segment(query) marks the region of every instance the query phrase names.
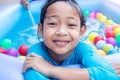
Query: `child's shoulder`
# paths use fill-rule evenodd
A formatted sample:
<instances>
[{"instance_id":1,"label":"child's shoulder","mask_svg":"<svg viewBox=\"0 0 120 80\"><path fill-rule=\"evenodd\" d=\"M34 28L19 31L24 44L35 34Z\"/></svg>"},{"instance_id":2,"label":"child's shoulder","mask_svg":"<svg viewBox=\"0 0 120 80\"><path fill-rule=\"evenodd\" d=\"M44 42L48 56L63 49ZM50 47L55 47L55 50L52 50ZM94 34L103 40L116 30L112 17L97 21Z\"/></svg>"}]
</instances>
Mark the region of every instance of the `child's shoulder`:
<instances>
[{"instance_id":1,"label":"child's shoulder","mask_svg":"<svg viewBox=\"0 0 120 80\"><path fill-rule=\"evenodd\" d=\"M76 46L80 48L90 47L90 45L85 41L79 41L78 45Z\"/></svg>"},{"instance_id":2,"label":"child's shoulder","mask_svg":"<svg viewBox=\"0 0 120 80\"><path fill-rule=\"evenodd\" d=\"M39 42L36 43L29 47L28 51L28 55L29 54L33 52L37 54L44 53L45 51L45 47L43 43Z\"/></svg>"}]
</instances>

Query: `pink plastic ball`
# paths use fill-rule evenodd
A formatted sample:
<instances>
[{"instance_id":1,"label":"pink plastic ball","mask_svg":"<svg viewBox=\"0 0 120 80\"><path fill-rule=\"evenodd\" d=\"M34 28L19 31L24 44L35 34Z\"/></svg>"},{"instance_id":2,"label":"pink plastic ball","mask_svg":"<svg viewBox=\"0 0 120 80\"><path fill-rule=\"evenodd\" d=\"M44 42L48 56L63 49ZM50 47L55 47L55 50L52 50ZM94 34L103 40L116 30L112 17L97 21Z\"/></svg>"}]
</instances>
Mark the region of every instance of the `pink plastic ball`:
<instances>
[{"instance_id":1,"label":"pink plastic ball","mask_svg":"<svg viewBox=\"0 0 120 80\"><path fill-rule=\"evenodd\" d=\"M112 30L113 32L113 26L109 25L107 26L105 26L105 33Z\"/></svg>"},{"instance_id":2,"label":"pink plastic ball","mask_svg":"<svg viewBox=\"0 0 120 80\"><path fill-rule=\"evenodd\" d=\"M9 48L6 52L6 54L16 57L17 57L18 53L15 48Z\"/></svg>"},{"instance_id":3,"label":"pink plastic ball","mask_svg":"<svg viewBox=\"0 0 120 80\"><path fill-rule=\"evenodd\" d=\"M96 12L92 11L89 15L90 18L96 18Z\"/></svg>"}]
</instances>

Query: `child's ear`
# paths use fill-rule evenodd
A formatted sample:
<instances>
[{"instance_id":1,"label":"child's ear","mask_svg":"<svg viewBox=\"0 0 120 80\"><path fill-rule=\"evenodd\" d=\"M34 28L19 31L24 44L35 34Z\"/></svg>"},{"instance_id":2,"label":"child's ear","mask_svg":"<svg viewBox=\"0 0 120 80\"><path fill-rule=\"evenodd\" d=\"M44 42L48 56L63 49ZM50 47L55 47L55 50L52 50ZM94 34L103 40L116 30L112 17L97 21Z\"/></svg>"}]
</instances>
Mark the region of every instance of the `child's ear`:
<instances>
[{"instance_id":1,"label":"child's ear","mask_svg":"<svg viewBox=\"0 0 120 80\"><path fill-rule=\"evenodd\" d=\"M43 38L43 28L41 23L38 24L38 30L41 38L42 36Z\"/></svg>"},{"instance_id":2,"label":"child's ear","mask_svg":"<svg viewBox=\"0 0 120 80\"><path fill-rule=\"evenodd\" d=\"M80 30L80 35L84 36L83 35L85 34L86 30L86 26L82 26Z\"/></svg>"}]
</instances>

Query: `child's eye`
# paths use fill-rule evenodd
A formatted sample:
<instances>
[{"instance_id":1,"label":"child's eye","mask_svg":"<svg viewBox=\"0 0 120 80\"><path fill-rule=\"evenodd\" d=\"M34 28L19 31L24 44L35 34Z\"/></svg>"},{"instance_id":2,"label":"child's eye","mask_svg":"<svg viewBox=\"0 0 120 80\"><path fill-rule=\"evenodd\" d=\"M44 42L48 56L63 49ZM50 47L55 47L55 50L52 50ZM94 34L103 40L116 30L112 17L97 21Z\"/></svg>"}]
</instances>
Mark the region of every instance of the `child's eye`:
<instances>
[{"instance_id":1,"label":"child's eye","mask_svg":"<svg viewBox=\"0 0 120 80\"><path fill-rule=\"evenodd\" d=\"M69 27L76 27L78 25L74 24L68 24Z\"/></svg>"},{"instance_id":2,"label":"child's eye","mask_svg":"<svg viewBox=\"0 0 120 80\"><path fill-rule=\"evenodd\" d=\"M57 23L51 23L53 22L49 23L47 24L49 25L57 25Z\"/></svg>"}]
</instances>

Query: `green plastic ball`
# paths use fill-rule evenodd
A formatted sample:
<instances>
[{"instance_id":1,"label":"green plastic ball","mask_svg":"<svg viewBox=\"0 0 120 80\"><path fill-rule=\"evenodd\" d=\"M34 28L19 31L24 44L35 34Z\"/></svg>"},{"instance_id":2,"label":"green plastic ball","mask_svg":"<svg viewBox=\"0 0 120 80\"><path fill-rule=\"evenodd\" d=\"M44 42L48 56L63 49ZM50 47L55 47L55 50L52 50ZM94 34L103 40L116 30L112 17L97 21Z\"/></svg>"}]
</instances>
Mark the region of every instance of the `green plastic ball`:
<instances>
[{"instance_id":1,"label":"green plastic ball","mask_svg":"<svg viewBox=\"0 0 120 80\"><path fill-rule=\"evenodd\" d=\"M12 41L9 39L4 39L3 41L2 39L1 46L2 47L6 49L10 48L12 45Z\"/></svg>"},{"instance_id":2,"label":"green plastic ball","mask_svg":"<svg viewBox=\"0 0 120 80\"><path fill-rule=\"evenodd\" d=\"M85 17L88 17L90 13L90 11L88 10L84 10L83 13Z\"/></svg>"}]
</instances>

